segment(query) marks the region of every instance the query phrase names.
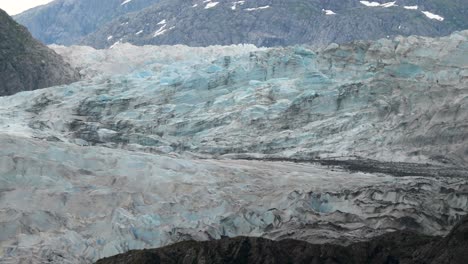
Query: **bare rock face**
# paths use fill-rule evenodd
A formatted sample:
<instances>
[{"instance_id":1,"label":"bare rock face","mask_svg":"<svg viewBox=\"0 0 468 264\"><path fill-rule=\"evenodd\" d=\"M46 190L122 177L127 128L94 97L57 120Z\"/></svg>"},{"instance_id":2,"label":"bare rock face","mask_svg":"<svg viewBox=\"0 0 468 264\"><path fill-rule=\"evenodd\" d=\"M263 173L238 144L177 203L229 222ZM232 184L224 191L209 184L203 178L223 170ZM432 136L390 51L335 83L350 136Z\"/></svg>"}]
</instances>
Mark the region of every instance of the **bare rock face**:
<instances>
[{"instance_id":1,"label":"bare rock face","mask_svg":"<svg viewBox=\"0 0 468 264\"><path fill-rule=\"evenodd\" d=\"M254 1L202 0L193 1L177 0L164 0L139 11L121 16L102 26L84 38L83 43L98 48L110 47L115 43L127 42L136 45L163 45L182 44L192 46L224 45L248 43L266 47L305 44L321 46L331 43L344 43L356 40L372 40L400 35L445 36L456 30L465 30L468 26L465 4L460 0L434 0L418 1L408 0L388 1L384 0L372 1L345 0L339 1L309 0L258 0Z\"/></svg>"},{"instance_id":2,"label":"bare rock face","mask_svg":"<svg viewBox=\"0 0 468 264\"><path fill-rule=\"evenodd\" d=\"M182 44L192 46L223 45L246 43L262 46L280 46L300 44L326 45L332 42L342 43L354 40L375 39L403 35L444 36L456 30L468 29L465 0L378 0L370 1L348 0L335 1L323 0L266 0L244 1L222 0L128 0L56 0L46 5L29 10L14 17L18 22L28 27L34 36L45 43L67 45L82 43L98 48L110 47L115 43L127 42L138 45Z\"/></svg>"},{"instance_id":3,"label":"bare rock face","mask_svg":"<svg viewBox=\"0 0 468 264\"><path fill-rule=\"evenodd\" d=\"M367 242L357 243L346 247L329 244L316 245L301 241L291 240L273 241L261 238L241 237L204 242L189 241L158 249L150 250L131 251L127 253L97 261L98 264L115 264L178 263L219 263L234 264L247 263L251 264L258 263L321 263L325 264L352 263L441 263L464 264L468 258L468 217L465 217L452 231L446 238L424 236L407 232L396 232L383 235Z\"/></svg>"},{"instance_id":4,"label":"bare rock face","mask_svg":"<svg viewBox=\"0 0 468 264\"><path fill-rule=\"evenodd\" d=\"M63 61L59 55L33 38L26 28L18 24L2 10L0 10L0 96L11 95L21 91L27 91L64 84L68 84L79 79L79 75L77 71Z\"/></svg>"},{"instance_id":5,"label":"bare rock face","mask_svg":"<svg viewBox=\"0 0 468 264\"><path fill-rule=\"evenodd\" d=\"M158 2L160 0L133 0L129 1L121 0L56 0L45 5L36 7L14 16L14 19L21 24L26 26L35 38L46 44L60 44L69 45L78 43L82 37L94 31L101 26L121 15L142 9Z\"/></svg>"}]
</instances>

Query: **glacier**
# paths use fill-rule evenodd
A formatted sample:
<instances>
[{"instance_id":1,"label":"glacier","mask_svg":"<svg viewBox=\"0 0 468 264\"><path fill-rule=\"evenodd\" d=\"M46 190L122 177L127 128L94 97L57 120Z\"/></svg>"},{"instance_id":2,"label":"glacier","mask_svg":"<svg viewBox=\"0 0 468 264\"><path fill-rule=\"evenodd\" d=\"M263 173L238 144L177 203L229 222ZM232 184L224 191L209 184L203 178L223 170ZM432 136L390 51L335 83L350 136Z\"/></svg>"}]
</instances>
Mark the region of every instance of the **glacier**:
<instances>
[{"instance_id":1,"label":"glacier","mask_svg":"<svg viewBox=\"0 0 468 264\"><path fill-rule=\"evenodd\" d=\"M102 50L79 46L50 46L81 73L83 80L77 83L21 93L0 99L0 263L88 263L132 249L153 248L188 239L204 240L242 235L259 236L275 239L294 238L316 243L332 243L347 244L396 230L411 230L430 235L444 235L468 210L468 139L468 31L461 31L444 38L400 37L369 42L363 41L317 49L304 46L277 48L259 48L247 45L194 48L183 46L133 46L129 44L117 44L112 49ZM390 167L389 173L349 169L339 164L346 161ZM403 174L397 171L401 166L415 169Z\"/></svg>"}]
</instances>

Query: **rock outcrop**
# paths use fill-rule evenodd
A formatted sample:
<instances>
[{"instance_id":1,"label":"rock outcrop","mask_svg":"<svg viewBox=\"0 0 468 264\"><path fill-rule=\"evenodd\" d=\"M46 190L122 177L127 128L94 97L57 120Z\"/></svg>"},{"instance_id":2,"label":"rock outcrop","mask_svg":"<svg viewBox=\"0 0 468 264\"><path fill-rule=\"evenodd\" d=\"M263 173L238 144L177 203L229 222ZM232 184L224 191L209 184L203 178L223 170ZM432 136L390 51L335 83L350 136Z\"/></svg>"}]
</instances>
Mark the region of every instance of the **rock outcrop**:
<instances>
[{"instance_id":1,"label":"rock outcrop","mask_svg":"<svg viewBox=\"0 0 468 264\"><path fill-rule=\"evenodd\" d=\"M47 87L64 84L68 84L79 79L79 75L77 71L63 61L59 55L33 38L26 28L18 24L2 10L0 10L0 96L10 95L22 91L34 90Z\"/></svg>"}]
</instances>

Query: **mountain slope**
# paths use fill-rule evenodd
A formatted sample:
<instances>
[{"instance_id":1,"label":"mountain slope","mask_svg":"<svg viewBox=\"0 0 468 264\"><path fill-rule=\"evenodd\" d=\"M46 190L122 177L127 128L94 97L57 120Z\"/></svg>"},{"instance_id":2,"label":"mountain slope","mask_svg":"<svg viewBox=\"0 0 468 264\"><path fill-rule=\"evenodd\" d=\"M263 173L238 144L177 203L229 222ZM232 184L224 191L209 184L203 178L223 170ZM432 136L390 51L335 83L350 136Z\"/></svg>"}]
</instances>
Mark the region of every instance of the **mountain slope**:
<instances>
[{"instance_id":1,"label":"mountain slope","mask_svg":"<svg viewBox=\"0 0 468 264\"><path fill-rule=\"evenodd\" d=\"M300 44L325 45L333 42L343 43L355 40L375 39L398 35L443 36L455 31L468 28L468 9L464 0L430 0L426 1L400 0L381 6L374 6L366 1L350 0L341 1L307 0L293 0L289 1L273 0L241 1L205 1L163 0L156 4L140 11L120 17L87 36L81 43L99 48L109 47L117 42L127 42L138 45L153 44L183 44L191 46L225 45L247 43L263 46L280 46Z\"/></svg>"},{"instance_id":2,"label":"mountain slope","mask_svg":"<svg viewBox=\"0 0 468 264\"><path fill-rule=\"evenodd\" d=\"M0 10L0 96L9 95L22 91L33 90L57 85L70 83L79 79L79 73L66 64L60 56L34 39L25 27L18 24L2 10Z\"/></svg>"},{"instance_id":3,"label":"mountain slope","mask_svg":"<svg viewBox=\"0 0 468 264\"><path fill-rule=\"evenodd\" d=\"M139 10L159 1L157 0L133 0L129 1L121 0L55 0L49 4L31 9L15 16L15 20L24 25L28 28L34 37L47 44L52 44L52 43L69 45L78 43L82 37L94 31L102 25L120 15Z\"/></svg>"}]
</instances>

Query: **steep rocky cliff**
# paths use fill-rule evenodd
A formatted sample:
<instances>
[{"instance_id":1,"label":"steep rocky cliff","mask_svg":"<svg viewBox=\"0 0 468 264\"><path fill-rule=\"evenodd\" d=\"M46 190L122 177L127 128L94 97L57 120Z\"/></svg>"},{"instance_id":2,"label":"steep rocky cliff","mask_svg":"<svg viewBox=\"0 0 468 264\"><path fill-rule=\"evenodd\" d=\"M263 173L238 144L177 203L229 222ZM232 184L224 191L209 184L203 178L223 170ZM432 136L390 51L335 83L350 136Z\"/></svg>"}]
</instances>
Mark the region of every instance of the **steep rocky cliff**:
<instances>
[{"instance_id":1,"label":"steep rocky cliff","mask_svg":"<svg viewBox=\"0 0 468 264\"><path fill-rule=\"evenodd\" d=\"M27 91L63 84L68 84L79 79L79 75L77 71L63 61L59 55L33 38L26 28L18 24L2 10L0 10L0 96L9 95L22 91Z\"/></svg>"}]
</instances>

